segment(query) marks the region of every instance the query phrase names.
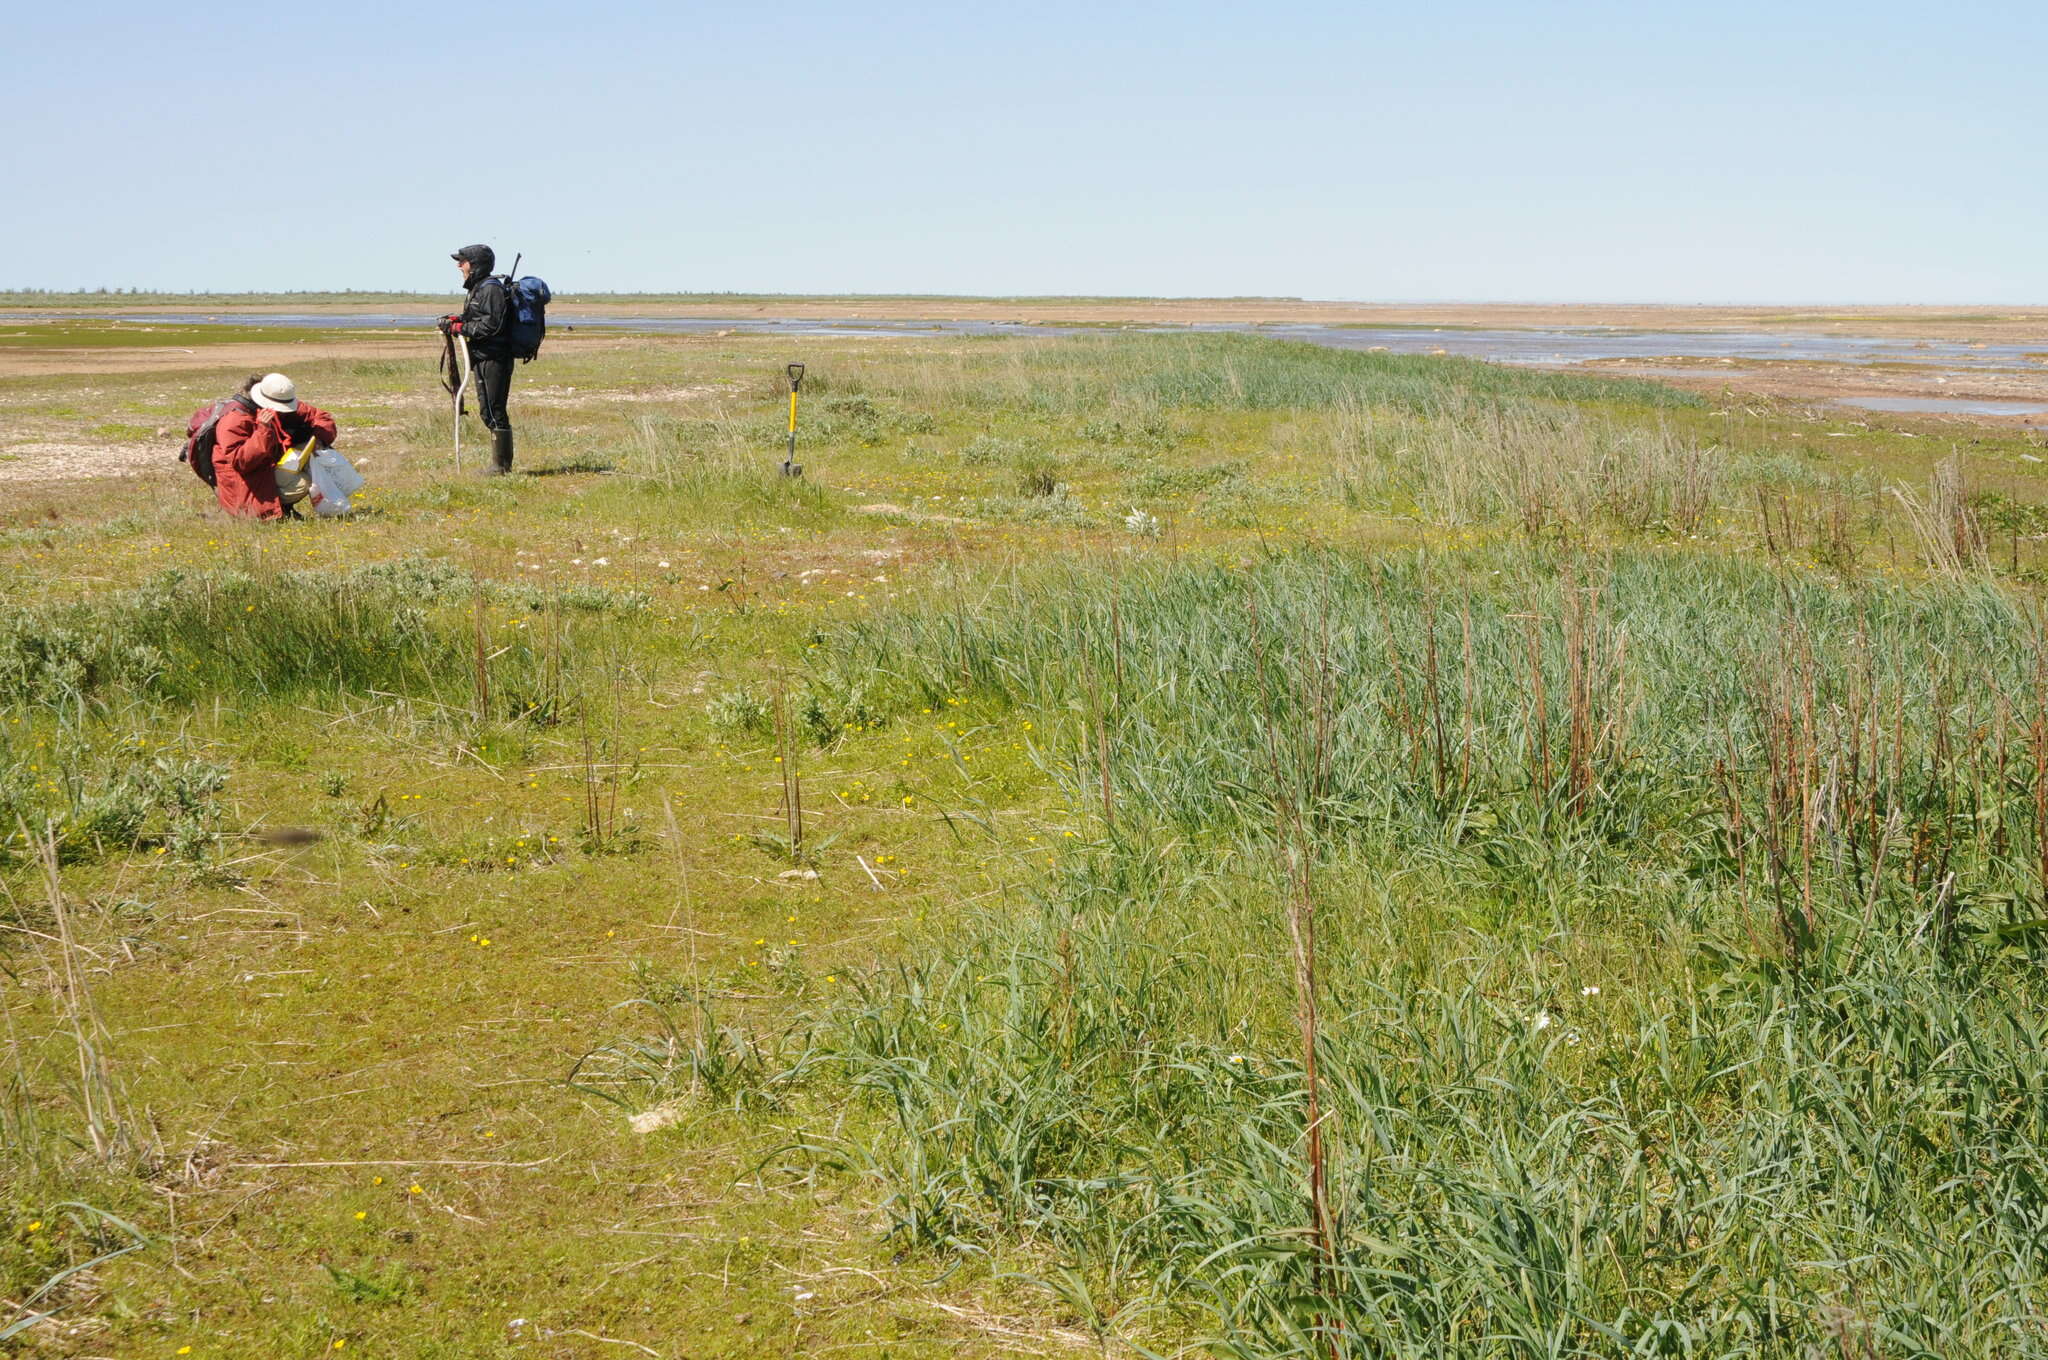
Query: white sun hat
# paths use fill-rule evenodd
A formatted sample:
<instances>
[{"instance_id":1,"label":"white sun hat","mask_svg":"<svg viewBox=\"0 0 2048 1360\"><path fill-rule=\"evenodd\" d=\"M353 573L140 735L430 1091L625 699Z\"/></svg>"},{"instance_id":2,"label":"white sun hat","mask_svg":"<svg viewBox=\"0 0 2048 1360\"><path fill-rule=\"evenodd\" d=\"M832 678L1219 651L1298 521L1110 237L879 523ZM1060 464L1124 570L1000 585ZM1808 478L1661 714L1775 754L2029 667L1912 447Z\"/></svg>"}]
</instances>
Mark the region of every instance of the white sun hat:
<instances>
[{"instance_id":1,"label":"white sun hat","mask_svg":"<svg viewBox=\"0 0 2048 1360\"><path fill-rule=\"evenodd\" d=\"M298 408L295 386L291 379L280 373L270 373L251 389L250 397L260 407L281 412L292 412Z\"/></svg>"}]
</instances>

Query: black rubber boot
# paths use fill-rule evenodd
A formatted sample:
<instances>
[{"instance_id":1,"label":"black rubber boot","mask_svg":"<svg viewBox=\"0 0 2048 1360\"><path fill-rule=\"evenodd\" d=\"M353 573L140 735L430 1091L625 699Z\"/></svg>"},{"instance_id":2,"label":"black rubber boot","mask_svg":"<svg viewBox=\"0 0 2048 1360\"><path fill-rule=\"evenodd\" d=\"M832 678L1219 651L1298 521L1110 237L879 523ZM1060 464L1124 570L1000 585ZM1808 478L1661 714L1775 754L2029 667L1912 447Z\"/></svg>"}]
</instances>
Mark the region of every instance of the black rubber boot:
<instances>
[{"instance_id":1,"label":"black rubber boot","mask_svg":"<svg viewBox=\"0 0 2048 1360\"><path fill-rule=\"evenodd\" d=\"M499 476L509 473L512 467L514 452L514 432L508 429L493 432L494 445L492 463L483 470L484 476Z\"/></svg>"}]
</instances>

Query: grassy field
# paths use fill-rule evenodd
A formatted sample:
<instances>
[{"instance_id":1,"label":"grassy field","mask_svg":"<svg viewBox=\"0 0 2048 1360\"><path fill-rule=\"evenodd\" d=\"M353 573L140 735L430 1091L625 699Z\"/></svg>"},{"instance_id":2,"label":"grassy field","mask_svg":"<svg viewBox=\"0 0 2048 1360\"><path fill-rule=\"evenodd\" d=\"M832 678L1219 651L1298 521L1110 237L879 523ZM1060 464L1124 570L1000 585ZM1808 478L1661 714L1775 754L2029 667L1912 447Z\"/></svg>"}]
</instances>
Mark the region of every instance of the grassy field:
<instances>
[{"instance_id":1,"label":"grassy field","mask_svg":"<svg viewBox=\"0 0 2048 1360\"><path fill-rule=\"evenodd\" d=\"M0 1345L73 1357L993 1355L2010 1357L2047 1355L2048 651L2039 604L2048 482L2030 438L1848 421L1659 387L1216 335L862 339L574 335L516 378L522 477L457 477L431 359L321 357L290 369L372 481L350 522L229 524L155 434L240 376L181 368L0 379L0 422L82 448L163 449L144 476L0 485L0 870L7 1056L0 1088ZM787 360L806 361L800 480L778 477Z\"/></svg>"}]
</instances>

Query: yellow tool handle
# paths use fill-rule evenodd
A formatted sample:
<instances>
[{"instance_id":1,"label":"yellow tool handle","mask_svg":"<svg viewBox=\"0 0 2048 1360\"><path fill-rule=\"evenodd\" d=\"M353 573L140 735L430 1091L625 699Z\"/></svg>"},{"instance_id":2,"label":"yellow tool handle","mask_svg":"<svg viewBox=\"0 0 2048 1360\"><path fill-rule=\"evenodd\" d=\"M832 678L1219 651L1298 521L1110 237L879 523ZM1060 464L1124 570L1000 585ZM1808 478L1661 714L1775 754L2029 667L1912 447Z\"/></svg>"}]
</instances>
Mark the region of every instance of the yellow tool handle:
<instances>
[{"instance_id":1,"label":"yellow tool handle","mask_svg":"<svg viewBox=\"0 0 2048 1360\"><path fill-rule=\"evenodd\" d=\"M793 389L790 394L789 423L789 433L794 434L796 428L797 414L797 394Z\"/></svg>"}]
</instances>

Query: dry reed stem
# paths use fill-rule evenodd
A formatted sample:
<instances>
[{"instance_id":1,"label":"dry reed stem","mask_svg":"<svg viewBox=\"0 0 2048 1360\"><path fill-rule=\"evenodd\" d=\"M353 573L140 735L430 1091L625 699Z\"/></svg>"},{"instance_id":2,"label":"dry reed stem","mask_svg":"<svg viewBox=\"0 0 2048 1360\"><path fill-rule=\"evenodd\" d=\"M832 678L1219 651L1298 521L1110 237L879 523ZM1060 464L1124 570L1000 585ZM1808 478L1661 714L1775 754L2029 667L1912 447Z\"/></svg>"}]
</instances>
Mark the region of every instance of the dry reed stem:
<instances>
[{"instance_id":1,"label":"dry reed stem","mask_svg":"<svg viewBox=\"0 0 2048 1360\"><path fill-rule=\"evenodd\" d=\"M489 720L490 707L489 659L485 600L486 586L480 574L473 578L472 603L473 633L473 696L476 721L481 724Z\"/></svg>"},{"instance_id":2,"label":"dry reed stem","mask_svg":"<svg viewBox=\"0 0 2048 1360\"><path fill-rule=\"evenodd\" d=\"M1315 933L1315 898L1311 834L1283 752L1283 742L1268 679L1266 645L1256 596L1247 588L1247 601L1269 767L1274 793L1275 833L1283 855L1289 939L1305 1097L1305 1157L1307 1161L1309 1234L1317 1254L1316 1289L1326 1301L1338 1298L1336 1236L1328 1196L1328 1152L1324 1136L1319 1065L1319 1028ZM1328 604L1324 599L1310 750L1292 754L1309 758L1308 788L1316 791L1326 786L1329 755L1328 730L1325 720L1329 685ZM1335 1360L1339 1353L1334 1334L1328 1337L1329 1354ZM1319 1330L1327 1320L1317 1317Z\"/></svg>"},{"instance_id":3,"label":"dry reed stem","mask_svg":"<svg viewBox=\"0 0 2048 1360\"><path fill-rule=\"evenodd\" d=\"M135 1161L144 1151L123 1112L120 1090L107 1055L111 1037L99 1015L78 956L83 952L74 935L62 887L54 825L46 825L42 839L35 841L53 921L62 973L58 990L63 1003L64 1018L73 1039L78 1072L78 1093L95 1157L105 1165ZM32 839L24 823L20 829L25 840Z\"/></svg>"}]
</instances>

